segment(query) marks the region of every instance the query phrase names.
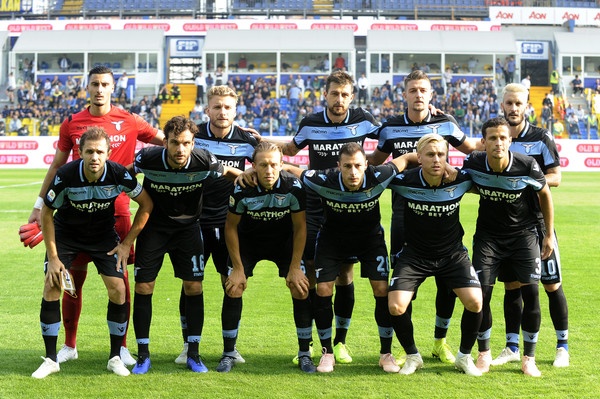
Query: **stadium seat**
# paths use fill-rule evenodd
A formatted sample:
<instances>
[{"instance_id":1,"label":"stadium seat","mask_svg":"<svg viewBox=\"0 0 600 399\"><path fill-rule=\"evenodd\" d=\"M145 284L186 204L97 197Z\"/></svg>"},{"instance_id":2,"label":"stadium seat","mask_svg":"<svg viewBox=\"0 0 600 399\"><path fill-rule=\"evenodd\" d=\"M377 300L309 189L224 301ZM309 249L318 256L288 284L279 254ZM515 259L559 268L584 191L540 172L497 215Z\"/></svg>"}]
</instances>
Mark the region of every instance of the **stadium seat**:
<instances>
[{"instance_id":1,"label":"stadium seat","mask_svg":"<svg viewBox=\"0 0 600 399\"><path fill-rule=\"evenodd\" d=\"M112 66L113 69L119 69L121 68L121 64L118 62L114 62Z\"/></svg>"}]
</instances>

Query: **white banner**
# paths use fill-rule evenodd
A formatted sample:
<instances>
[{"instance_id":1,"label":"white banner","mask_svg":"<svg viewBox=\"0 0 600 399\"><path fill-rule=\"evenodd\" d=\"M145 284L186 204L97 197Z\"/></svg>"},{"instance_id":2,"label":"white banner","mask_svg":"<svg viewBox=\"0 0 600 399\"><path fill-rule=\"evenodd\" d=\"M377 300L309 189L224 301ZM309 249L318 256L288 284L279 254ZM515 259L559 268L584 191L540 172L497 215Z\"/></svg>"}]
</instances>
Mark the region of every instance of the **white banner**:
<instances>
[{"instance_id":1,"label":"white banner","mask_svg":"<svg viewBox=\"0 0 600 399\"><path fill-rule=\"evenodd\" d=\"M576 26L600 26L600 9L596 8L571 8L557 7L553 8L549 7L511 7L491 6L489 9L489 17L492 22L504 24L516 24L529 25L533 24L556 25L560 25L569 20L574 20Z\"/></svg>"},{"instance_id":2,"label":"white banner","mask_svg":"<svg viewBox=\"0 0 600 399\"><path fill-rule=\"evenodd\" d=\"M500 31L499 23L486 21L410 20L383 20L371 19L349 20L281 19L225 19L211 20L183 19L131 20L107 19L105 20L72 20L24 21L4 20L0 21L0 30L9 32L9 36L17 36L24 31L34 30L38 31L67 30L117 30L140 29L153 29L164 30L166 36L204 36L208 30L269 29L318 30L351 30L358 36L366 36L368 30L407 30L430 31Z\"/></svg>"},{"instance_id":3,"label":"white banner","mask_svg":"<svg viewBox=\"0 0 600 399\"><path fill-rule=\"evenodd\" d=\"M14 168L47 169L53 160L59 137L0 137L0 169ZM600 172L600 140L569 140L561 139L556 141L561 159L561 166L563 171L587 171ZM304 166L308 166L308 149L303 149L294 157L283 157L290 162ZM462 166L465 155L452 148L449 154L450 164L458 167ZM373 152L377 145L377 141L367 139L364 146L366 152ZM144 143L138 142L137 149L144 147ZM275 138L285 142L290 138Z\"/></svg>"},{"instance_id":4,"label":"white banner","mask_svg":"<svg viewBox=\"0 0 600 399\"><path fill-rule=\"evenodd\" d=\"M520 59L523 60L549 60L549 43L545 41L516 41L519 47Z\"/></svg>"}]
</instances>

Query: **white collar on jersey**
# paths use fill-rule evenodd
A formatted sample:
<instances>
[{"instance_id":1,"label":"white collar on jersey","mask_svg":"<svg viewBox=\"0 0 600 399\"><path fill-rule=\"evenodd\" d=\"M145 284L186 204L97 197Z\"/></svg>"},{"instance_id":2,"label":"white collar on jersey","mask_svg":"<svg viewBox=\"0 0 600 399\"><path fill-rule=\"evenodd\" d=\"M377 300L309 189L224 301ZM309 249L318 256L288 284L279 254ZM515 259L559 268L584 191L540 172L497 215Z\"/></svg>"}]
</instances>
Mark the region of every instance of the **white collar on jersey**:
<instances>
[{"instance_id":1,"label":"white collar on jersey","mask_svg":"<svg viewBox=\"0 0 600 399\"><path fill-rule=\"evenodd\" d=\"M404 116L405 123L408 125L409 124L421 124L427 122L429 122L431 119L431 110L430 112L429 110L428 115L422 122L414 122L409 119L407 115L408 115L408 112L405 112L403 116Z\"/></svg>"},{"instance_id":2,"label":"white collar on jersey","mask_svg":"<svg viewBox=\"0 0 600 399\"><path fill-rule=\"evenodd\" d=\"M328 120L327 113L327 108L326 108L322 111L323 113L324 119L326 123L333 123ZM350 110L348 110L347 113L345 120L344 119L343 123L348 123L350 114Z\"/></svg>"},{"instance_id":3,"label":"white collar on jersey","mask_svg":"<svg viewBox=\"0 0 600 399\"><path fill-rule=\"evenodd\" d=\"M509 150L508 153L509 157L509 161L508 165L503 172L507 172L510 171L511 168L513 163L513 159L514 159L512 151ZM490 167L489 167L487 154L486 153L485 161L486 169L487 171L491 171L493 172Z\"/></svg>"},{"instance_id":4,"label":"white collar on jersey","mask_svg":"<svg viewBox=\"0 0 600 399\"><path fill-rule=\"evenodd\" d=\"M528 121L525 121L525 125L523 129L519 134L518 137L525 137L530 127L530 125Z\"/></svg>"},{"instance_id":5,"label":"white collar on jersey","mask_svg":"<svg viewBox=\"0 0 600 399\"><path fill-rule=\"evenodd\" d=\"M167 158L167 149L165 148L163 148L162 158L163 164L166 170L170 170L168 169L175 170L179 170L174 168L173 167L172 169L168 163ZM186 169L188 168L191 162L191 153L186 164L181 170Z\"/></svg>"},{"instance_id":6,"label":"white collar on jersey","mask_svg":"<svg viewBox=\"0 0 600 399\"><path fill-rule=\"evenodd\" d=\"M79 165L79 173L82 184L88 182L87 178L85 176L83 169L84 161L80 157L81 161ZM106 162L104 166L104 171L102 175L97 181L97 182L101 182L105 179L107 172L107 167Z\"/></svg>"}]
</instances>

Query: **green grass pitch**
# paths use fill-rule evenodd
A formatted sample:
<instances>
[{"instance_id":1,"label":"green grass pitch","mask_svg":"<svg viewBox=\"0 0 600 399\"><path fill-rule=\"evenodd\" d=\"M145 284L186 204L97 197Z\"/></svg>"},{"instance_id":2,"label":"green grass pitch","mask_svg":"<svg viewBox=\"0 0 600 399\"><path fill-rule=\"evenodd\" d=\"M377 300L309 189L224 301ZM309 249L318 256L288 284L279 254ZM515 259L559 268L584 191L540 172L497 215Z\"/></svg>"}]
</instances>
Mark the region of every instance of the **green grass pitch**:
<instances>
[{"instance_id":1,"label":"green grass pitch","mask_svg":"<svg viewBox=\"0 0 600 399\"><path fill-rule=\"evenodd\" d=\"M447 398L462 397L548 397L567 398L600 397L600 370L596 356L600 354L600 318L597 310L600 304L598 244L600 237L600 173L564 173L562 185L553 192L563 269L564 287L569 304L571 366L565 370L552 368L556 338L549 315L546 295L541 291L542 322L536 358L543 377L538 380L520 374L520 365L513 363L495 368L482 378L468 377L432 358L430 351L433 342L435 284L430 278L421 288L413 313L416 341L425 362L424 368L412 376L387 375L377 366L379 343L373 315L374 301L367 281L356 278L356 304L347 341L355 359L351 365L338 365L331 375L305 375L290 362L297 349L290 294L272 263L260 263L245 294L238 346L247 363L224 375L214 371L222 350L220 318L222 295L219 279L212 263L207 264L205 281L205 322L200 351L211 372L203 375L192 373L173 363L182 346L178 309L178 301L181 284L173 277L170 262L166 261L156 284L151 334L152 370L145 376L118 377L106 371L109 344L106 317L107 296L100 279L92 266L85 285L78 339L79 359L62 365L61 372L38 382L29 376L40 364L44 350L38 321L43 282L43 243L33 250L23 247L18 238L17 228L26 222L44 176L45 170L1 170L0 175L0 234L2 244L0 268L0 398L111 397L202 397L328 398L387 397ZM493 355L497 355L504 346L504 325L502 313L502 285L498 285L492 300L492 309L495 319L491 342ZM477 208L477 196L468 194L463 201L461 216L465 230L465 245L470 249ZM447 338L454 351L458 349L462 306L458 301ZM389 192L382 196L383 226L389 226L390 208ZM128 341L132 352L136 352L135 335L131 326ZM394 338L394 353L400 348ZM64 342L62 328L58 344Z\"/></svg>"}]
</instances>

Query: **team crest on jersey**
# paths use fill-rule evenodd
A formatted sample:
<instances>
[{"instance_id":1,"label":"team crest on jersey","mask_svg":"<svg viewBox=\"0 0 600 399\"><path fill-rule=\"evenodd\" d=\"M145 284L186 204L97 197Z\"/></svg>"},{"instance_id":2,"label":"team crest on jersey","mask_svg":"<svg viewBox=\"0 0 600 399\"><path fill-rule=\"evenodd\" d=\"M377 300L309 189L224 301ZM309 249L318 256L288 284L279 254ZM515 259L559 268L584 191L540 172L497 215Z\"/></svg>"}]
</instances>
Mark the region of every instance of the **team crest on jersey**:
<instances>
[{"instance_id":1,"label":"team crest on jersey","mask_svg":"<svg viewBox=\"0 0 600 399\"><path fill-rule=\"evenodd\" d=\"M277 205L282 206L283 206L284 202L286 198L286 196L285 195L281 195L275 194L274 197L276 199L277 203Z\"/></svg>"},{"instance_id":2,"label":"team crest on jersey","mask_svg":"<svg viewBox=\"0 0 600 399\"><path fill-rule=\"evenodd\" d=\"M230 154L233 155L236 153L236 149L242 145L235 145L229 144L226 146L230 147Z\"/></svg>"},{"instance_id":3,"label":"team crest on jersey","mask_svg":"<svg viewBox=\"0 0 600 399\"><path fill-rule=\"evenodd\" d=\"M432 132L430 133L438 134L438 129L443 125L437 124L435 125L427 125L428 128L432 130Z\"/></svg>"},{"instance_id":4,"label":"team crest on jersey","mask_svg":"<svg viewBox=\"0 0 600 399\"><path fill-rule=\"evenodd\" d=\"M121 129L121 125L126 121L122 120L120 121L111 121L111 123L115 125L115 129L118 131L122 130Z\"/></svg>"},{"instance_id":5,"label":"team crest on jersey","mask_svg":"<svg viewBox=\"0 0 600 399\"><path fill-rule=\"evenodd\" d=\"M199 173L187 173L186 176L188 177L189 181L193 181L195 176L199 175Z\"/></svg>"},{"instance_id":6,"label":"team crest on jersey","mask_svg":"<svg viewBox=\"0 0 600 399\"><path fill-rule=\"evenodd\" d=\"M353 125L355 126L346 126L346 128L350 130L352 135L355 136L356 136L357 132L358 125Z\"/></svg>"},{"instance_id":7,"label":"team crest on jersey","mask_svg":"<svg viewBox=\"0 0 600 399\"><path fill-rule=\"evenodd\" d=\"M55 192L52 189L48 191L47 196L47 197L50 202L54 201L54 200L56 196Z\"/></svg>"},{"instance_id":8,"label":"team crest on jersey","mask_svg":"<svg viewBox=\"0 0 600 399\"><path fill-rule=\"evenodd\" d=\"M305 175L305 176L310 178L311 177L315 175L315 170L310 170L306 172Z\"/></svg>"},{"instance_id":9,"label":"team crest on jersey","mask_svg":"<svg viewBox=\"0 0 600 399\"><path fill-rule=\"evenodd\" d=\"M510 181L513 188L517 188L517 183L523 179L519 178L509 178L506 180Z\"/></svg>"},{"instance_id":10,"label":"team crest on jersey","mask_svg":"<svg viewBox=\"0 0 600 399\"><path fill-rule=\"evenodd\" d=\"M520 143L522 147L524 147L526 154L528 154L531 152L531 148L535 145L533 144Z\"/></svg>"},{"instance_id":11,"label":"team crest on jersey","mask_svg":"<svg viewBox=\"0 0 600 399\"><path fill-rule=\"evenodd\" d=\"M375 187L371 188L370 188L362 192L366 195L366 197L370 198L371 197L373 193L372 192L374 188Z\"/></svg>"},{"instance_id":12,"label":"team crest on jersey","mask_svg":"<svg viewBox=\"0 0 600 399\"><path fill-rule=\"evenodd\" d=\"M103 190L109 195L117 188L114 186L108 186L106 187L102 187Z\"/></svg>"},{"instance_id":13,"label":"team crest on jersey","mask_svg":"<svg viewBox=\"0 0 600 399\"><path fill-rule=\"evenodd\" d=\"M455 193L453 192L457 189L456 185L455 187L452 187L444 189L448 194L450 198L454 198L455 197Z\"/></svg>"},{"instance_id":14,"label":"team crest on jersey","mask_svg":"<svg viewBox=\"0 0 600 399\"><path fill-rule=\"evenodd\" d=\"M62 181L59 176L56 176L54 181L54 185L60 185L58 184L62 183Z\"/></svg>"}]
</instances>

